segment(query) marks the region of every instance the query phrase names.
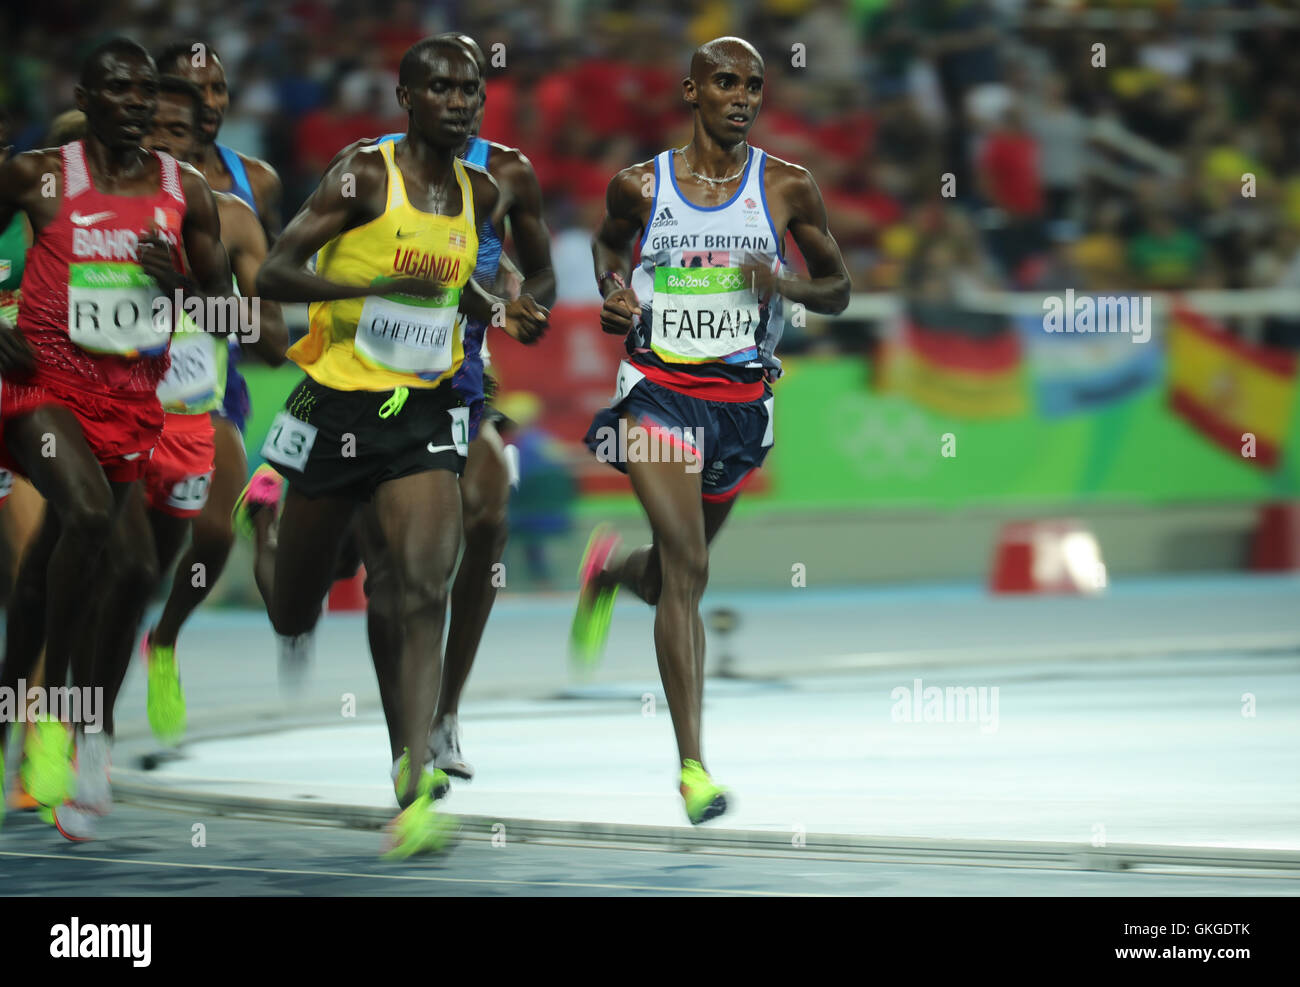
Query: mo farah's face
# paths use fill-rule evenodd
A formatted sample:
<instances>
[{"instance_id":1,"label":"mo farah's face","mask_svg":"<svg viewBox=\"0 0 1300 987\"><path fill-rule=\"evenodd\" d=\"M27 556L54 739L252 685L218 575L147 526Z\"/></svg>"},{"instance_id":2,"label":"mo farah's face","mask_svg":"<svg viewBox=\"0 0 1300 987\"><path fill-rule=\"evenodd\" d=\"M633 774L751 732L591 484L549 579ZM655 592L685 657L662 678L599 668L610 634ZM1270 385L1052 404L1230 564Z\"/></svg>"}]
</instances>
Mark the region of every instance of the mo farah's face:
<instances>
[{"instance_id":1,"label":"mo farah's face","mask_svg":"<svg viewBox=\"0 0 1300 987\"><path fill-rule=\"evenodd\" d=\"M78 86L76 92L78 108L86 114L88 131L107 146L114 149L139 146L149 132L158 102L158 76L151 60L109 54L101 61L96 78L90 87Z\"/></svg>"},{"instance_id":2,"label":"mo farah's face","mask_svg":"<svg viewBox=\"0 0 1300 987\"><path fill-rule=\"evenodd\" d=\"M410 114L410 132L423 138L434 146L459 149L471 135L481 100L481 86L477 66L467 53L462 58L442 50L435 50L424 59L422 77L410 86L399 86L397 90L399 104Z\"/></svg>"},{"instance_id":3,"label":"mo farah's face","mask_svg":"<svg viewBox=\"0 0 1300 987\"><path fill-rule=\"evenodd\" d=\"M685 100L698 108L701 122L708 133L723 144L737 143L745 139L757 116L762 104L764 75L763 65L750 55L739 53L735 56L727 58L712 68L706 78L699 80L689 78L683 83Z\"/></svg>"},{"instance_id":4,"label":"mo farah's face","mask_svg":"<svg viewBox=\"0 0 1300 987\"><path fill-rule=\"evenodd\" d=\"M191 161L198 152L198 144L194 104L190 98L176 93L161 93L151 130L144 144L147 149L166 152L180 161Z\"/></svg>"},{"instance_id":5,"label":"mo farah's face","mask_svg":"<svg viewBox=\"0 0 1300 987\"><path fill-rule=\"evenodd\" d=\"M226 76L219 60L208 51L203 66L194 66L192 58L178 58L170 68L175 74L192 82L198 86L203 97L204 108L196 134L199 141L206 145L215 141L221 127L230 102Z\"/></svg>"}]
</instances>

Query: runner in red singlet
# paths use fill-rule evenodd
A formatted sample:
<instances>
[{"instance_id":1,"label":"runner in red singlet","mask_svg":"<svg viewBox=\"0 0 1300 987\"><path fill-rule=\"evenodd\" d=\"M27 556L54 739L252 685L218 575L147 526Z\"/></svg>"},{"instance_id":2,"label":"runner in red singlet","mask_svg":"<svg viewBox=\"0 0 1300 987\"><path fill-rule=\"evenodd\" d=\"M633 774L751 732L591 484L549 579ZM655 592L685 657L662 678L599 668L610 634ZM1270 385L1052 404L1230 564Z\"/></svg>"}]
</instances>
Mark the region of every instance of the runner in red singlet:
<instances>
[{"instance_id":1,"label":"runner in red singlet","mask_svg":"<svg viewBox=\"0 0 1300 987\"><path fill-rule=\"evenodd\" d=\"M85 60L75 97L88 118L86 140L20 155L0 166L0 228L22 211L31 223L35 241L28 255L17 327L0 321L0 465L28 477L49 503L44 523L21 568L11 603L5 664L0 683L12 687L30 668L44 643L48 686L64 685L79 628L93 607L141 612L157 576L154 550L138 483L164 419L155 391L167 369L170 320L155 320L159 288L148 272L166 267L191 274L186 286L193 294L228 294L230 274L211 191L195 170L140 147L157 104L158 74L146 51L121 37L96 48ZM28 792L45 806L58 807L74 792L71 710L43 719L30 734L23 769ZM107 749L94 742L112 729L112 710L104 709L85 726L81 773ZM79 686L96 682L95 656L79 656L73 677Z\"/></svg>"}]
</instances>

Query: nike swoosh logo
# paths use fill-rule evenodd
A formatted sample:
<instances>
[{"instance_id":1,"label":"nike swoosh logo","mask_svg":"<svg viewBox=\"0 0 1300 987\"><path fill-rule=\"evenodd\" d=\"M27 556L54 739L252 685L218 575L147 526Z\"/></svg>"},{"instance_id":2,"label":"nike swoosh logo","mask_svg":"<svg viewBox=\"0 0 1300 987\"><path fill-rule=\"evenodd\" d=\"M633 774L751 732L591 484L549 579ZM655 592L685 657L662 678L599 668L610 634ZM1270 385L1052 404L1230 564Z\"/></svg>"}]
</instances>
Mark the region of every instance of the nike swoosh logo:
<instances>
[{"instance_id":1,"label":"nike swoosh logo","mask_svg":"<svg viewBox=\"0 0 1300 987\"><path fill-rule=\"evenodd\" d=\"M434 446L431 442L427 446L428 451L432 454L435 454L444 451L454 451L458 448L454 444L452 445Z\"/></svg>"},{"instance_id":2,"label":"nike swoosh logo","mask_svg":"<svg viewBox=\"0 0 1300 987\"><path fill-rule=\"evenodd\" d=\"M395 235L399 238L408 238L413 237L418 235L419 231L403 232L399 228Z\"/></svg>"},{"instance_id":3,"label":"nike swoosh logo","mask_svg":"<svg viewBox=\"0 0 1300 987\"><path fill-rule=\"evenodd\" d=\"M95 223L115 216L115 213L111 211L101 212L88 215L81 215L74 211L70 218L72 223L79 226L87 226L95 224Z\"/></svg>"}]
</instances>

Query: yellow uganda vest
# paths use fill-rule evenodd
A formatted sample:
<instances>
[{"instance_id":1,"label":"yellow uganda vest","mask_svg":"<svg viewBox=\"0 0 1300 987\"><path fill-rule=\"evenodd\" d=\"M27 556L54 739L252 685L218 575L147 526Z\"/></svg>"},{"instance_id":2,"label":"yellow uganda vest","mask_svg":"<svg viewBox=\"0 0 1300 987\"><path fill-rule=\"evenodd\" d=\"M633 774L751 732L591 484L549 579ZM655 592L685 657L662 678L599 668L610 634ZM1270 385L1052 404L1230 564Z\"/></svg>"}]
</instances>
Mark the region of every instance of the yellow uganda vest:
<instances>
[{"instance_id":1,"label":"yellow uganda vest","mask_svg":"<svg viewBox=\"0 0 1300 987\"><path fill-rule=\"evenodd\" d=\"M384 214L364 225L342 233L325 244L318 253L316 274L337 283L367 285L386 278L415 277L439 281L446 288L437 296L425 299L399 294L312 303L309 310L309 333L289 349L288 356L318 383L339 390L390 390L398 387L433 388L456 372L463 358L463 320L458 311L461 294L475 267L478 245L470 180L459 159L452 162L461 193L463 210L456 216L435 215L415 209L409 202L401 172L394 161L395 142L377 145L387 170L387 199Z\"/></svg>"}]
</instances>

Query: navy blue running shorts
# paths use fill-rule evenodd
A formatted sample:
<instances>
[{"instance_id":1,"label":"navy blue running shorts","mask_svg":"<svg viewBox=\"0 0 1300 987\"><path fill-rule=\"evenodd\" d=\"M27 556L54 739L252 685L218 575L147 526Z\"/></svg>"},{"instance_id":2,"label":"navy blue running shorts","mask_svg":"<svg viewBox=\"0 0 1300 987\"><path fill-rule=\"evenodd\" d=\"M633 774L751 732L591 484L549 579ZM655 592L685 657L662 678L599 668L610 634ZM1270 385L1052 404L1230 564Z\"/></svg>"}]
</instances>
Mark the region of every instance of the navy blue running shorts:
<instances>
[{"instance_id":1,"label":"navy blue running shorts","mask_svg":"<svg viewBox=\"0 0 1300 987\"><path fill-rule=\"evenodd\" d=\"M773 398L767 386L763 397L750 402L726 402L695 398L662 386L642 376L629 362L620 367L620 400L597 413L583 441L598 458L626 474L626 460L649 451L652 455L665 456L675 447L687 471L702 473L703 500L714 502L729 500L738 494L750 474L761 466L773 444ZM619 421L626 415L649 429L650 439L638 454L636 442L629 441Z\"/></svg>"}]
</instances>

